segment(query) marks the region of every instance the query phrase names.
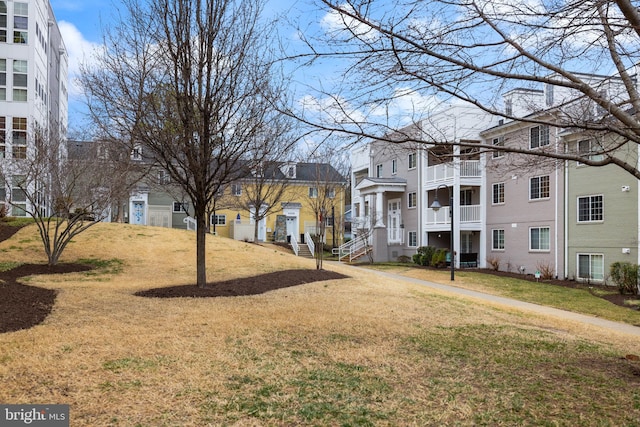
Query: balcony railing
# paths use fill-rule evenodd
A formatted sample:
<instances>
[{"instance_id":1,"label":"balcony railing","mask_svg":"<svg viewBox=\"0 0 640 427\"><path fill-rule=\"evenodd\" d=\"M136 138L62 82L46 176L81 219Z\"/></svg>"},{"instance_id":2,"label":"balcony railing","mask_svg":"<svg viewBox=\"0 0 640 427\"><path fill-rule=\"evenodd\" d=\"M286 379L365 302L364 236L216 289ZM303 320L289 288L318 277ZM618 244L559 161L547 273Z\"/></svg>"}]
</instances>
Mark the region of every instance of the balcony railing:
<instances>
[{"instance_id":1,"label":"balcony railing","mask_svg":"<svg viewBox=\"0 0 640 427\"><path fill-rule=\"evenodd\" d=\"M456 167L453 163L445 163L445 164L427 167L427 182L433 182L444 181L448 179L452 179L455 175ZM479 160L467 160L465 161L461 161L459 165L459 176L463 178L477 178L482 176L482 172Z\"/></svg>"},{"instance_id":2,"label":"balcony railing","mask_svg":"<svg viewBox=\"0 0 640 427\"><path fill-rule=\"evenodd\" d=\"M460 223L471 223L480 222L481 218L481 205L464 205L459 208L458 212ZM436 211L430 208L427 211L427 225L450 224L450 207L445 206Z\"/></svg>"}]
</instances>

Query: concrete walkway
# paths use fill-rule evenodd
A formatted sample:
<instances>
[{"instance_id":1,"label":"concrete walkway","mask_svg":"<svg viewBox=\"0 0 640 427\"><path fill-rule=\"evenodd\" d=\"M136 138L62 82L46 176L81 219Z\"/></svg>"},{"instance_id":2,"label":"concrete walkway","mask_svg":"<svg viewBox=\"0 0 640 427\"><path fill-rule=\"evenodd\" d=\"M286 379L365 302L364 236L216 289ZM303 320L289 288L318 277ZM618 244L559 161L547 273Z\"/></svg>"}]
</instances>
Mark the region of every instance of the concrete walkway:
<instances>
[{"instance_id":1,"label":"concrete walkway","mask_svg":"<svg viewBox=\"0 0 640 427\"><path fill-rule=\"evenodd\" d=\"M492 303L500 304L506 306L543 315L551 316L562 319L569 320L608 329L618 332L640 337L640 327L618 322L611 321L592 316L521 301L505 297L497 296L475 291L454 286L440 284L436 283L372 269L366 269L366 271L380 276L380 277L404 281L451 293L456 295L473 298ZM344 266L354 268L362 268L350 265L340 263Z\"/></svg>"}]
</instances>

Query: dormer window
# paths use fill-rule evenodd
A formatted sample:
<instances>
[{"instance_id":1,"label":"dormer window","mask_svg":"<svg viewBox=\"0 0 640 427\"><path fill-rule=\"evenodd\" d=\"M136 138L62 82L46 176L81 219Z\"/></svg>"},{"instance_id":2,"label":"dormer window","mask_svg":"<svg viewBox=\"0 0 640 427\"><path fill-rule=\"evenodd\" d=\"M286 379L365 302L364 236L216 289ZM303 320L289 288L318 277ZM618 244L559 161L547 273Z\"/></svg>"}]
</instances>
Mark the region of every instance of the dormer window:
<instances>
[{"instance_id":1,"label":"dormer window","mask_svg":"<svg viewBox=\"0 0 640 427\"><path fill-rule=\"evenodd\" d=\"M136 144L132 150L131 153L131 159L134 160L142 160L142 148L140 145Z\"/></svg>"}]
</instances>

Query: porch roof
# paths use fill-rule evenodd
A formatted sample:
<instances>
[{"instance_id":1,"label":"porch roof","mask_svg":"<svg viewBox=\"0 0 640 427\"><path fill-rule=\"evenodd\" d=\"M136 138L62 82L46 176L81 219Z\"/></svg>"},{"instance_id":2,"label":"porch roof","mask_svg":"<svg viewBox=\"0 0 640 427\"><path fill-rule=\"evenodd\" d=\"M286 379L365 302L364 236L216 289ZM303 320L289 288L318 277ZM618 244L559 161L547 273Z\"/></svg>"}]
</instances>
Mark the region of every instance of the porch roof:
<instances>
[{"instance_id":1,"label":"porch roof","mask_svg":"<svg viewBox=\"0 0 640 427\"><path fill-rule=\"evenodd\" d=\"M383 192L404 192L406 188L407 180L402 178L382 178L366 177L354 187L362 194L367 194Z\"/></svg>"}]
</instances>

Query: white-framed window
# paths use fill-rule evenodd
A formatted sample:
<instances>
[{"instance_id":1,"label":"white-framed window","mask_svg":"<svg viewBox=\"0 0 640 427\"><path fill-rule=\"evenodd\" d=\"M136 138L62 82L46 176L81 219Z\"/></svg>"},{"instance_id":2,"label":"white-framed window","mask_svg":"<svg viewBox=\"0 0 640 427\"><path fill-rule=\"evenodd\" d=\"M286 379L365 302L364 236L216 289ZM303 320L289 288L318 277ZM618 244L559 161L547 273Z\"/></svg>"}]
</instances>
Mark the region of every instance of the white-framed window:
<instances>
[{"instance_id":1,"label":"white-framed window","mask_svg":"<svg viewBox=\"0 0 640 427\"><path fill-rule=\"evenodd\" d=\"M548 175L544 176L541 176L530 178L530 188L529 199L532 200L545 199L550 197L550 180Z\"/></svg>"},{"instance_id":2,"label":"white-framed window","mask_svg":"<svg viewBox=\"0 0 640 427\"><path fill-rule=\"evenodd\" d=\"M494 183L492 186L492 204L496 205L505 203L505 184L503 183Z\"/></svg>"},{"instance_id":3,"label":"white-framed window","mask_svg":"<svg viewBox=\"0 0 640 427\"><path fill-rule=\"evenodd\" d=\"M3 58L1 59L0 60L0 101L5 101L6 99L7 75L7 60Z\"/></svg>"},{"instance_id":4,"label":"white-framed window","mask_svg":"<svg viewBox=\"0 0 640 427\"><path fill-rule=\"evenodd\" d=\"M2 159L6 157L6 117L2 116L0 116L0 159Z\"/></svg>"},{"instance_id":5,"label":"white-framed window","mask_svg":"<svg viewBox=\"0 0 640 427\"><path fill-rule=\"evenodd\" d=\"M604 280L604 254L584 253L577 253L577 278L583 280L591 280L600 281Z\"/></svg>"},{"instance_id":6,"label":"white-framed window","mask_svg":"<svg viewBox=\"0 0 640 427\"><path fill-rule=\"evenodd\" d=\"M511 116L513 113L513 103L511 98L505 100L505 114L509 116Z\"/></svg>"},{"instance_id":7,"label":"white-framed window","mask_svg":"<svg viewBox=\"0 0 640 427\"><path fill-rule=\"evenodd\" d=\"M545 252L550 250L550 227L531 227L529 230L530 237L529 242L529 250L534 251Z\"/></svg>"},{"instance_id":8,"label":"white-framed window","mask_svg":"<svg viewBox=\"0 0 640 427\"><path fill-rule=\"evenodd\" d=\"M392 159L392 164L391 162L392 170L392 175L396 175L398 171L398 164L397 159Z\"/></svg>"},{"instance_id":9,"label":"white-framed window","mask_svg":"<svg viewBox=\"0 0 640 427\"><path fill-rule=\"evenodd\" d=\"M492 250L504 250L505 248L505 230L503 229L493 229L492 232Z\"/></svg>"},{"instance_id":10,"label":"white-framed window","mask_svg":"<svg viewBox=\"0 0 640 427\"><path fill-rule=\"evenodd\" d=\"M333 227L334 225L334 217L331 215L326 215L324 218L324 223L326 227Z\"/></svg>"},{"instance_id":11,"label":"white-framed window","mask_svg":"<svg viewBox=\"0 0 640 427\"><path fill-rule=\"evenodd\" d=\"M233 183L232 185L231 183L231 193L232 195L237 197L242 195L242 188L241 184L237 183Z\"/></svg>"},{"instance_id":12,"label":"white-framed window","mask_svg":"<svg viewBox=\"0 0 640 427\"><path fill-rule=\"evenodd\" d=\"M226 218L226 214L221 214L223 215L214 214L216 215L211 215L211 225L224 226L228 225L227 224Z\"/></svg>"},{"instance_id":13,"label":"white-framed window","mask_svg":"<svg viewBox=\"0 0 640 427\"><path fill-rule=\"evenodd\" d=\"M590 196L582 196L577 198L577 218L578 222L599 222L603 221L604 203L603 195L592 195Z\"/></svg>"},{"instance_id":14,"label":"white-framed window","mask_svg":"<svg viewBox=\"0 0 640 427\"><path fill-rule=\"evenodd\" d=\"M0 43L6 43L7 41L7 1L0 1Z\"/></svg>"},{"instance_id":15,"label":"white-framed window","mask_svg":"<svg viewBox=\"0 0 640 427\"><path fill-rule=\"evenodd\" d=\"M158 184L161 185L165 185L170 183L170 176L168 172L164 170L159 170L158 173Z\"/></svg>"},{"instance_id":16,"label":"white-framed window","mask_svg":"<svg viewBox=\"0 0 640 427\"><path fill-rule=\"evenodd\" d=\"M27 118L21 117L13 117L12 122L12 155L14 159L26 159L27 143Z\"/></svg>"},{"instance_id":17,"label":"white-framed window","mask_svg":"<svg viewBox=\"0 0 640 427\"><path fill-rule=\"evenodd\" d=\"M309 187L308 190L308 194L309 198L317 198L318 196L318 188L316 187Z\"/></svg>"},{"instance_id":18,"label":"white-framed window","mask_svg":"<svg viewBox=\"0 0 640 427\"><path fill-rule=\"evenodd\" d=\"M28 44L28 3L20 2L14 2L14 25L13 42L17 44Z\"/></svg>"},{"instance_id":19,"label":"white-framed window","mask_svg":"<svg viewBox=\"0 0 640 427\"><path fill-rule=\"evenodd\" d=\"M189 204L188 202L174 201L173 204L173 213L188 213Z\"/></svg>"},{"instance_id":20,"label":"white-framed window","mask_svg":"<svg viewBox=\"0 0 640 427\"><path fill-rule=\"evenodd\" d=\"M27 100L28 62L25 60L13 60L13 101L20 102L26 102Z\"/></svg>"},{"instance_id":21,"label":"white-framed window","mask_svg":"<svg viewBox=\"0 0 640 427\"><path fill-rule=\"evenodd\" d=\"M409 193L408 194L408 208L416 208L417 206L417 193L415 192L411 192Z\"/></svg>"},{"instance_id":22,"label":"white-framed window","mask_svg":"<svg viewBox=\"0 0 640 427\"><path fill-rule=\"evenodd\" d=\"M410 153L408 156L408 168L409 170L414 169L417 167L417 153L413 152L415 153Z\"/></svg>"},{"instance_id":23,"label":"white-framed window","mask_svg":"<svg viewBox=\"0 0 640 427\"><path fill-rule=\"evenodd\" d=\"M383 173L383 165L381 164L377 164L376 167L376 178L381 178Z\"/></svg>"},{"instance_id":24,"label":"white-framed window","mask_svg":"<svg viewBox=\"0 0 640 427\"><path fill-rule=\"evenodd\" d=\"M336 193L335 188L330 188L326 190L326 194L328 199L334 199L336 195Z\"/></svg>"},{"instance_id":25,"label":"white-framed window","mask_svg":"<svg viewBox=\"0 0 640 427\"><path fill-rule=\"evenodd\" d=\"M408 234L408 246L411 247L417 247L417 231L409 231Z\"/></svg>"},{"instance_id":26,"label":"white-framed window","mask_svg":"<svg viewBox=\"0 0 640 427\"><path fill-rule=\"evenodd\" d=\"M142 146L139 144L135 144L131 152L131 159L137 161L143 160L142 159Z\"/></svg>"},{"instance_id":27,"label":"white-framed window","mask_svg":"<svg viewBox=\"0 0 640 427\"><path fill-rule=\"evenodd\" d=\"M498 136L500 137L493 138L492 143L493 146L498 147L503 147L504 145L504 136ZM492 156L494 158L499 158L504 156L504 151L498 149L493 151Z\"/></svg>"},{"instance_id":28,"label":"white-framed window","mask_svg":"<svg viewBox=\"0 0 640 427\"><path fill-rule=\"evenodd\" d=\"M548 125L538 125L530 128L530 148L532 149L541 147L549 145L550 141L550 133Z\"/></svg>"},{"instance_id":29,"label":"white-framed window","mask_svg":"<svg viewBox=\"0 0 640 427\"><path fill-rule=\"evenodd\" d=\"M27 216L26 207L27 195L24 188L26 185L26 177L23 175L13 175L12 178L11 192L12 212L12 216L18 216L22 217Z\"/></svg>"},{"instance_id":30,"label":"white-framed window","mask_svg":"<svg viewBox=\"0 0 640 427\"><path fill-rule=\"evenodd\" d=\"M583 158L589 160L598 161L603 159L603 154L593 154L598 152L601 148L596 141L587 139L588 140L581 140L577 142L578 148L578 155ZM581 163L579 162L576 164L581 165Z\"/></svg>"}]
</instances>

